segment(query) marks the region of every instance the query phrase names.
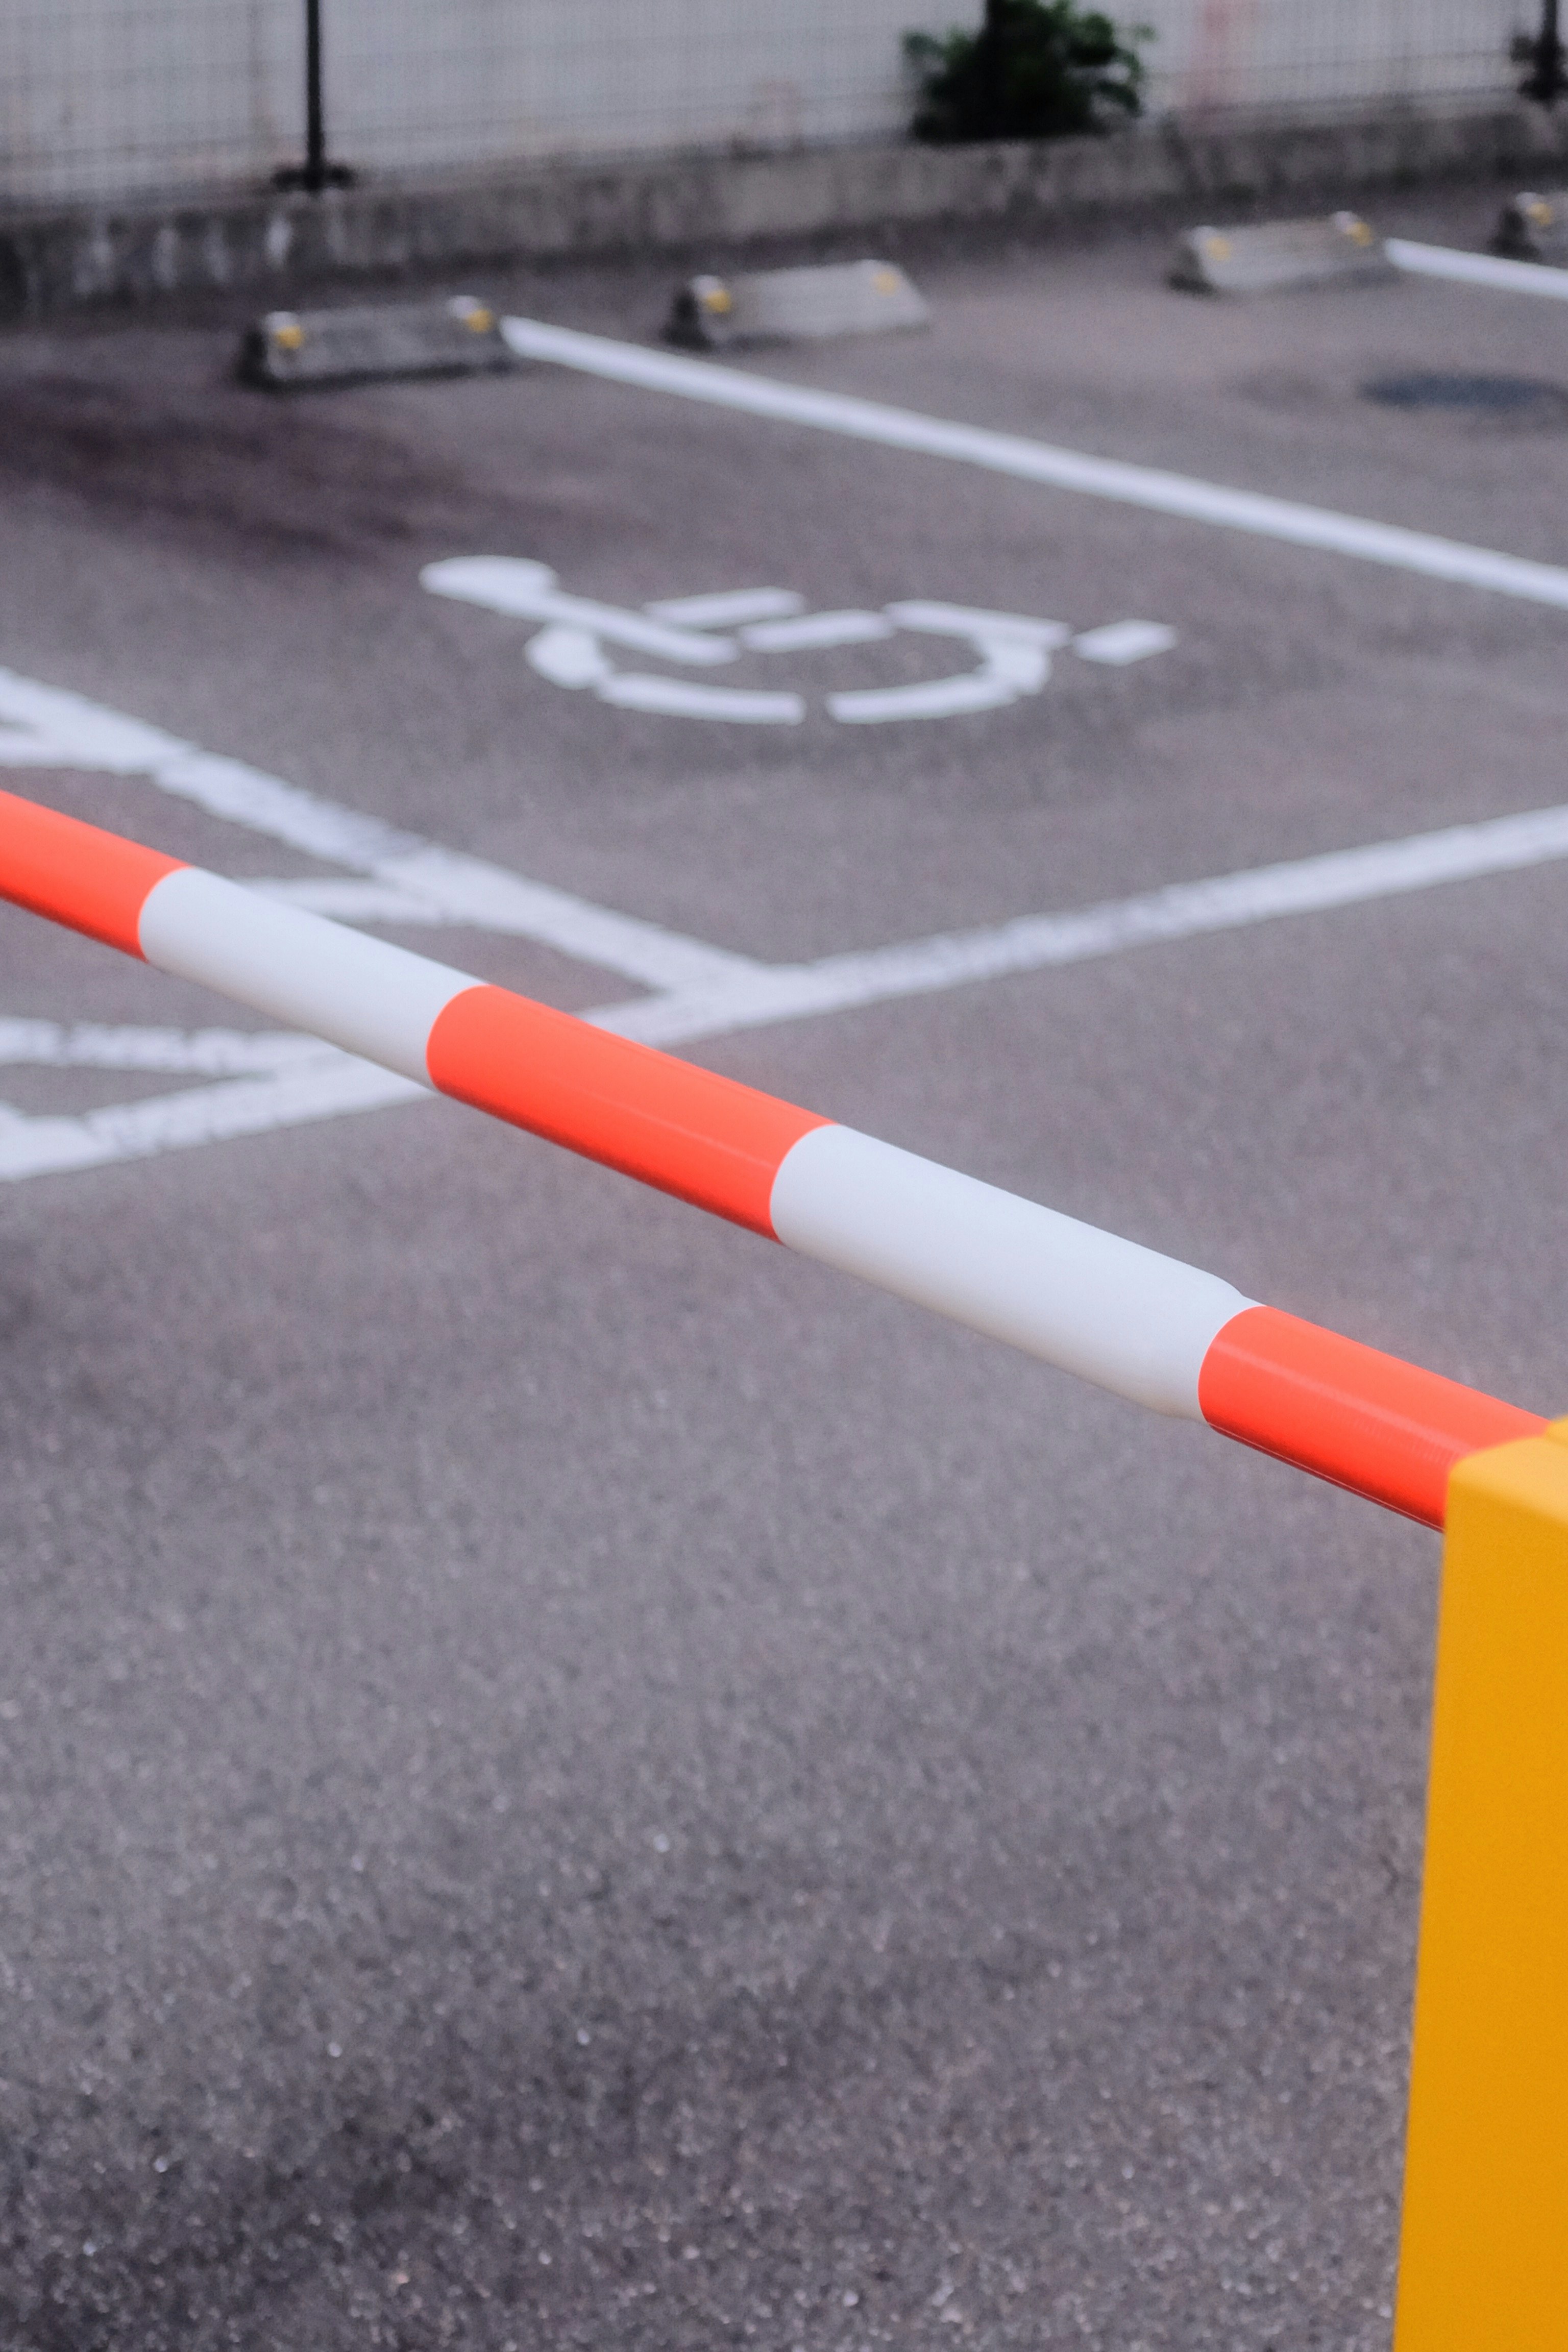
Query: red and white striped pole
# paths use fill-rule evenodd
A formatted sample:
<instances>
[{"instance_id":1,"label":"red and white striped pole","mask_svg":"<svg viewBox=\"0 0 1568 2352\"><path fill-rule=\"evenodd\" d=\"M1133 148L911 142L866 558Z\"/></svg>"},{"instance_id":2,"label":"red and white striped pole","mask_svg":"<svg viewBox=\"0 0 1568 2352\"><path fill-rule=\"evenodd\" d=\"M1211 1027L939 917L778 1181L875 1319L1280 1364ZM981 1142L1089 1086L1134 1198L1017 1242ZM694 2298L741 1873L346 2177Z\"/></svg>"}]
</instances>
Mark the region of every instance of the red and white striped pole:
<instances>
[{"instance_id":1,"label":"red and white striped pole","mask_svg":"<svg viewBox=\"0 0 1568 2352\"><path fill-rule=\"evenodd\" d=\"M1224 1280L720 1076L7 793L0 793L0 897L385 1066L1165 1413L1192 1419L1436 1528L1443 1526L1448 1473L1463 1455L1542 1430L1543 1419L1246 1297Z\"/></svg>"}]
</instances>

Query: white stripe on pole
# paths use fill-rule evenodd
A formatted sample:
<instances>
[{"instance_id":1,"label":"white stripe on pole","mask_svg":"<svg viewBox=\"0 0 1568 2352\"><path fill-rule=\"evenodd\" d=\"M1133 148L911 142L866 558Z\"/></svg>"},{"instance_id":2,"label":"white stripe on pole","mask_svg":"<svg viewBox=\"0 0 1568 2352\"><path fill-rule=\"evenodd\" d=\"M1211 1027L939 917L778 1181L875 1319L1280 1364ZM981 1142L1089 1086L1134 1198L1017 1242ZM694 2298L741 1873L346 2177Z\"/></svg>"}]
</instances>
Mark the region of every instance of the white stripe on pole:
<instances>
[{"instance_id":1,"label":"white stripe on pole","mask_svg":"<svg viewBox=\"0 0 1568 2352\"><path fill-rule=\"evenodd\" d=\"M521 318L502 320L505 340L516 353L611 380L911 452L953 459L1021 479L1352 557L1568 610L1568 569L1404 529L1125 462L1096 457L1019 436L926 416L859 398L820 391Z\"/></svg>"},{"instance_id":2,"label":"white stripe on pole","mask_svg":"<svg viewBox=\"0 0 1568 2352\"><path fill-rule=\"evenodd\" d=\"M1220 1329L1251 1302L1225 1280L852 1129L837 1124L812 1130L793 1146L779 1168L771 1197L773 1230L786 1245L1028 1352L1123 1397L1166 1414L1201 1421L1197 1382L1205 1354Z\"/></svg>"},{"instance_id":3,"label":"white stripe on pole","mask_svg":"<svg viewBox=\"0 0 1568 2352\"><path fill-rule=\"evenodd\" d=\"M148 895L139 922L145 960L165 972L206 985L270 1018L293 1024L407 1077L428 1085L426 1044L436 1017L455 996L481 983L468 974L273 900L202 870L185 867L165 876Z\"/></svg>"},{"instance_id":4,"label":"white stripe on pole","mask_svg":"<svg viewBox=\"0 0 1568 2352\"><path fill-rule=\"evenodd\" d=\"M781 1242L1159 1412L1201 1421L1197 1381L1205 1352L1221 1328L1251 1302L1220 1278L857 1132L836 1125L810 1131L784 1155L772 1187L772 1222ZM195 868L179 868L154 886L141 911L141 940L148 961L165 972L205 984L273 1018L282 1018L401 1076L427 1084L426 1038L443 1007L477 982L467 975Z\"/></svg>"},{"instance_id":5,"label":"white stripe on pole","mask_svg":"<svg viewBox=\"0 0 1568 2352\"><path fill-rule=\"evenodd\" d=\"M1397 268L1408 273L1568 301L1568 269L1394 238L1386 240L1384 250Z\"/></svg>"}]
</instances>

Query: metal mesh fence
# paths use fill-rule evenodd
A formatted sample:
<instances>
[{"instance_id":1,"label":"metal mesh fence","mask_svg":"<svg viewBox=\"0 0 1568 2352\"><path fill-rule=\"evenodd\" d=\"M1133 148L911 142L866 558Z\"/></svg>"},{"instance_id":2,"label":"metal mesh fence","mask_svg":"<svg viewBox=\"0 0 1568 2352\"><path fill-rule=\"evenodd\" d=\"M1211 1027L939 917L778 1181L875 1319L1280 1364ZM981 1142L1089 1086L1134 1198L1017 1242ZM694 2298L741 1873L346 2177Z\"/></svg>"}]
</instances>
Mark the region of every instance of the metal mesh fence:
<instances>
[{"instance_id":1,"label":"metal mesh fence","mask_svg":"<svg viewBox=\"0 0 1568 2352\"><path fill-rule=\"evenodd\" d=\"M481 167L505 162L695 148L758 150L897 135L908 124L912 98L901 51L904 32L979 21L980 0L323 0L328 120L334 150L371 174ZM0 197L43 201L259 180L299 153L302 137L303 0L0 0ZM1152 112L1342 107L1507 94L1517 83L1509 40L1534 23L1533 0L1127 0L1117 18L1151 23L1149 107Z\"/></svg>"},{"instance_id":2,"label":"metal mesh fence","mask_svg":"<svg viewBox=\"0 0 1568 2352\"><path fill-rule=\"evenodd\" d=\"M1156 102L1183 112L1217 107L1354 106L1397 100L1503 95L1516 89L1521 75L1509 58L1512 37L1534 26L1539 12L1521 0L1187 0L1187 5L1161 6L1142 12L1161 32L1149 55L1156 83Z\"/></svg>"}]
</instances>

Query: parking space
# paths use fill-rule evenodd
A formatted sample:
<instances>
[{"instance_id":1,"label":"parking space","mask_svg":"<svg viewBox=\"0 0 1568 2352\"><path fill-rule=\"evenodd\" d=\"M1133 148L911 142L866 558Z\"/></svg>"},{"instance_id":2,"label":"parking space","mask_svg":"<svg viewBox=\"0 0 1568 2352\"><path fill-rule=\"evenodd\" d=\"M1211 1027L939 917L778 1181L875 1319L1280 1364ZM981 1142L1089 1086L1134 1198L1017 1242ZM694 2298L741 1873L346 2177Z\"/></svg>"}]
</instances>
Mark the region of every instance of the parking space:
<instances>
[{"instance_id":1,"label":"parking space","mask_svg":"<svg viewBox=\"0 0 1568 2352\"><path fill-rule=\"evenodd\" d=\"M13 2168L0 2309L18 2345L847 2345L1384 2346L1392 2285L1436 1548L1413 1528L1098 1394L8 909L0 911L4 1395L11 1494L0 1947L13 2003L0 2072ZM1564 611L1523 594L536 362L508 376L272 399L230 383L231 319L17 335L2 344L0 749L9 786L658 1044L1229 1276L1243 1289L1547 1412L1568 1391L1555 1202L1566 836L1484 827L1563 803ZM1057 251L905 257L933 307L930 332L726 361L747 373L1558 566L1568 441L1551 406L1426 411L1365 394L1424 371L1568 383L1561 306L1428 282L1226 306L1165 289L1163 231ZM627 268L488 284L513 313L651 348L668 276ZM1478 243L1488 194L1405 202L1390 229Z\"/></svg>"}]
</instances>

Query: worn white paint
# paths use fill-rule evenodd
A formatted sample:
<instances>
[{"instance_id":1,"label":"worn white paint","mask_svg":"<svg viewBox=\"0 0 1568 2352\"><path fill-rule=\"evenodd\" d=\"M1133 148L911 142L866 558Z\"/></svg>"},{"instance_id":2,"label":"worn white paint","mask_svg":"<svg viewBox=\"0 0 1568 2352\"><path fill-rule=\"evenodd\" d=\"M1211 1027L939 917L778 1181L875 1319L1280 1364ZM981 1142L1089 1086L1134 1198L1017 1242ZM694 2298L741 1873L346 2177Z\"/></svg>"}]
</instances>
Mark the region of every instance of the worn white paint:
<instances>
[{"instance_id":1,"label":"worn white paint","mask_svg":"<svg viewBox=\"0 0 1568 2352\"><path fill-rule=\"evenodd\" d=\"M219 1028L185 1032L165 1027L123 1026L88 1023L65 1024L39 1018L0 1018L0 1066L25 1066L203 1076L265 1074L299 1068L333 1057L333 1050L314 1038L292 1033L248 1033Z\"/></svg>"},{"instance_id":2,"label":"worn white paint","mask_svg":"<svg viewBox=\"0 0 1568 2352\"><path fill-rule=\"evenodd\" d=\"M0 1181L15 1181L38 1175L67 1172L210 1144L432 1097L426 1087L366 1062L320 1046L312 1057L268 1076L242 1077L133 1103L112 1104L76 1117L26 1116L0 1104Z\"/></svg>"},{"instance_id":3,"label":"worn white paint","mask_svg":"<svg viewBox=\"0 0 1568 2352\"><path fill-rule=\"evenodd\" d=\"M893 635L895 625L884 614L861 611L823 611L784 619L760 623L741 630L742 642L754 651L777 652L821 650L880 641Z\"/></svg>"},{"instance_id":4,"label":"worn white paint","mask_svg":"<svg viewBox=\"0 0 1568 2352\"><path fill-rule=\"evenodd\" d=\"M688 680L652 674L617 672L595 689L599 699L617 708L669 716L744 724L800 724L805 717L805 702L797 693L706 687Z\"/></svg>"},{"instance_id":5,"label":"worn white paint","mask_svg":"<svg viewBox=\"0 0 1568 2352\"><path fill-rule=\"evenodd\" d=\"M240 761L214 754L70 693L0 669L0 766L86 770L144 776L161 791L324 863L343 866L431 908L431 918L523 937L655 989L680 988L761 969L746 959L521 877L479 858L439 847L367 815L337 805Z\"/></svg>"},{"instance_id":6,"label":"worn white paint","mask_svg":"<svg viewBox=\"0 0 1568 2352\"><path fill-rule=\"evenodd\" d=\"M652 603L638 613L563 593L552 570L527 559L457 558L426 567L420 576L426 588L521 619L546 623L522 647L528 665L552 683L620 709L722 723L798 725L810 707L803 692L705 685L682 678L616 668L605 644L629 645L680 661L712 659L698 624L738 624L738 638L718 639L727 660L740 648L763 656L801 656L885 641L901 630L965 640L981 658L976 668L936 679L828 692L823 707L844 725L868 725L946 718L996 709L1040 691L1050 677L1050 652L1070 641L1089 661L1122 667L1173 646L1176 633L1163 625L1127 619L1079 635L1062 622L929 600L904 600L877 613L855 608L806 612L798 593L770 588L719 592Z\"/></svg>"},{"instance_id":7,"label":"worn white paint","mask_svg":"<svg viewBox=\"0 0 1568 2352\"><path fill-rule=\"evenodd\" d=\"M625 1008L616 1025L621 1032L663 1046L781 1021L819 1015L1230 930L1297 915L1322 912L1568 859L1567 804L1163 887L1078 910L1020 917L996 925L772 969L746 989L728 995L698 993L647 999Z\"/></svg>"},{"instance_id":8,"label":"worn white paint","mask_svg":"<svg viewBox=\"0 0 1568 2352\"><path fill-rule=\"evenodd\" d=\"M835 692L827 698L828 711L840 723L868 725L952 717L1005 707L1034 688L1007 674L1005 668L985 663L976 672L884 688L855 689ZM1046 656L1037 656L1037 683L1043 684L1047 667Z\"/></svg>"},{"instance_id":9,"label":"worn white paint","mask_svg":"<svg viewBox=\"0 0 1568 2352\"><path fill-rule=\"evenodd\" d=\"M654 657L704 666L729 663L738 656L734 639L677 626L634 611L562 592L553 571L539 562L513 557L474 556L443 560L425 566L420 574L421 583L433 593L478 604L507 616L558 624Z\"/></svg>"},{"instance_id":10,"label":"worn white paint","mask_svg":"<svg viewBox=\"0 0 1568 2352\"><path fill-rule=\"evenodd\" d=\"M24 1066L169 1076L209 1081L176 1093L105 1106L77 1116L26 1115L0 1103L0 1181L73 1171L430 1097L427 1088L350 1056L310 1035L212 1029L195 1031L0 1019L0 1067Z\"/></svg>"},{"instance_id":11,"label":"worn white paint","mask_svg":"<svg viewBox=\"0 0 1568 2352\"><path fill-rule=\"evenodd\" d=\"M770 587L718 592L657 601L644 607L653 616L693 627L729 627L795 614L803 610L805 599L796 592Z\"/></svg>"},{"instance_id":12,"label":"worn white paint","mask_svg":"<svg viewBox=\"0 0 1568 2352\"><path fill-rule=\"evenodd\" d=\"M1018 479L1320 551L1568 610L1568 569L1411 530L939 418L532 320L509 318L502 325L509 343L519 353L612 381L900 450L956 461Z\"/></svg>"},{"instance_id":13,"label":"worn white paint","mask_svg":"<svg viewBox=\"0 0 1568 2352\"><path fill-rule=\"evenodd\" d=\"M1094 663L1118 667L1132 664L1171 648L1176 641L1175 632L1167 625L1130 618L1082 633L1072 639L1073 650L1081 657Z\"/></svg>"},{"instance_id":14,"label":"worn white paint","mask_svg":"<svg viewBox=\"0 0 1568 2352\"><path fill-rule=\"evenodd\" d=\"M1568 804L1163 887L1128 898L782 967L714 950L475 861L418 844L400 860L418 887L353 875L252 883L245 895L351 921L451 923L562 942L563 925L584 960L614 969L658 961L657 993L607 1004L584 1017L609 1031L669 1048L759 1025L837 1013L1309 913L1322 912L1568 858ZM424 1087L306 1035L49 1022L0 1017L0 1064L162 1073L207 1081L152 1100L110 1106L76 1117L27 1116L0 1104L0 1181L84 1168L431 1097ZM100 707L0 671L0 724L26 736L34 763L142 775L161 785L172 740ZM380 848L388 829L261 775L254 802L255 829L278 839L300 831ZM247 824L243 769L176 744L182 775L220 774L233 821ZM215 953L226 953L219 925Z\"/></svg>"},{"instance_id":15,"label":"worn white paint","mask_svg":"<svg viewBox=\"0 0 1568 2352\"><path fill-rule=\"evenodd\" d=\"M1068 625L1053 620L927 600L904 600L888 606L889 616L901 628L919 633L960 636L988 645L1011 642L1049 652L1066 644L1073 633Z\"/></svg>"}]
</instances>

